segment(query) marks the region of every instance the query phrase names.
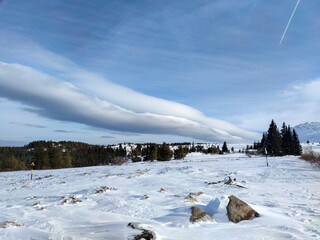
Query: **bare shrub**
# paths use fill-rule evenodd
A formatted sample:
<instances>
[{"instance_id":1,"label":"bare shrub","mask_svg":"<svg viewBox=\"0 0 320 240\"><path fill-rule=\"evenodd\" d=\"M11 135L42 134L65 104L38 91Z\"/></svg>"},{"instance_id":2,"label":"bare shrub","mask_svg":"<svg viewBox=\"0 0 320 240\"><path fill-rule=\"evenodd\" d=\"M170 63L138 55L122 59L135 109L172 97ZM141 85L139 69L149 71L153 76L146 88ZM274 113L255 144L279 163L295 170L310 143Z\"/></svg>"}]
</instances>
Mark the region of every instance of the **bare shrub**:
<instances>
[{"instance_id":1,"label":"bare shrub","mask_svg":"<svg viewBox=\"0 0 320 240\"><path fill-rule=\"evenodd\" d=\"M131 158L132 162L136 163L134 162L141 162L142 161L141 157L133 157Z\"/></svg>"},{"instance_id":2,"label":"bare shrub","mask_svg":"<svg viewBox=\"0 0 320 240\"><path fill-rule=\"evenodd\" d=\"M260 153L262 152L258 150L254 150L250 149L251 150L246 150L245 152L248 157L251 158L253 156L258 156L263 155Z\"/></svg>"},{"instance_id":3,"label":"bare shrub","mask_svg":"<svg viewBox=\"0 0 320 240\"><path fill-rule=\"evenodd\" d=\"M316 165L316 166L320 167L320 153L317 153L309 149L307 150L302 154L300 158Z\"/></svg>"},{"instance_id":4,"label":"bare shrub","mask_svg":"<svg viewBox=\"0 0 320 240\"><path fill-rule=\"evenodd\" d=\"M121 165L125 163L126 163L126 159L122 157L116 157L112 159L111 162L113 165Z\"/></svg>"}]
</instances>

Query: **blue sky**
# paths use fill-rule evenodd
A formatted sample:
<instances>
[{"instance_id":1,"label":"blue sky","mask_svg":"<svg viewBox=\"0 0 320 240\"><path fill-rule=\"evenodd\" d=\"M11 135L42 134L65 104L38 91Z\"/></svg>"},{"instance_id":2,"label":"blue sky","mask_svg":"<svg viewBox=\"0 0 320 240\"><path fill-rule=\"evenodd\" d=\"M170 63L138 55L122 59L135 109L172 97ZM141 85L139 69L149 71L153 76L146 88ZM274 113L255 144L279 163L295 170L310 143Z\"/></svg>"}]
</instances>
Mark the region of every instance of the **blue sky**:
<instances>
[{"instance_id":1,"label":"blue sky","mask_svg":"<svg viewBox=\"0 0 320 240\"><path fill-rule=\"evenodd\" d=\"M122 142L203 141L220 142L224 140L235 142L259 140L259 132L265 131L272 119L294 125L304 122L320 120L319 94L320 84L320 2L316 0L301 0L281 45L278 44L296 3L295 0L271 1L246 0L198 1L44 1L4 0L0 2L0 144L5 145L26 143L33 140L70 140L101 144Z\"/></svg>"}]
</instances>

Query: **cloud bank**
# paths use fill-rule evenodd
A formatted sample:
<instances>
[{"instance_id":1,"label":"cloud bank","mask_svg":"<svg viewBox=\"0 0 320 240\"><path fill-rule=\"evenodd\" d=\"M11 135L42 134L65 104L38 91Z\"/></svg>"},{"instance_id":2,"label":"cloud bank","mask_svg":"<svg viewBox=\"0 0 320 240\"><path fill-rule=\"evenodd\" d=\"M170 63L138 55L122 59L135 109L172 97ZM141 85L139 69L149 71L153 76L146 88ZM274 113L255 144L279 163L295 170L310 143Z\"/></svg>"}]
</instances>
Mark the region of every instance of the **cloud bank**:
<instances>
[{"instance_id":1,"label":"cloud bank","mask_svg":"<svg viewBox=\"0 0 320 240\"><path fill-rule=\"evenodd\" d=\"M40 72L32 68L23 65L17 64L0 63L0 96L26 104L35 107L34 112L45 117L58 120L81 123L95 127L113 130L137 133L164 134L169 134L190 137L197 139L208 141L216 141L220 142L225 140L231 142L250 140L257 138L257 134L241 129L227 122L215 119L205 117L202 113L192 108L185 105L141 94L124 87L117 85L106 80L95 74L78 69L77 73L65 72L65 77L76 79L77 85L64 81L60 79Z\"/></svg>"}]
</instances>

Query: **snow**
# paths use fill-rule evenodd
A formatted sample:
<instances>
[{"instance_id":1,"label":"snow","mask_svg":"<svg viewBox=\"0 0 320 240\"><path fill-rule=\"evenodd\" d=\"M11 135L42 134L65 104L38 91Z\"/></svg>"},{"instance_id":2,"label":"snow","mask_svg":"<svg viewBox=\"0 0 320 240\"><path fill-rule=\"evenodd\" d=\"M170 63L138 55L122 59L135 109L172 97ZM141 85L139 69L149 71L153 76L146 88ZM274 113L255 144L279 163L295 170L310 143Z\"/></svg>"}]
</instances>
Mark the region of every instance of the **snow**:
<instances>
[{"instance_id":1,"label":"snow","mask_svg":"<svg viewBox=\"0 0 320 240\"><path fill-rule=\"evenodd\" d=\"M320 153L320 143L303 143L301 144L304 152L308 151L312 151Z\"/></svg>"},{"instance_id":2,"label":"snow","mask_svg":"<svg viewBox=\"0 0 320 240\"><path fill-rule=\"evenodd\" d=\"M154 231L159 239L305 239L320 239L320 190L319 185L320 177L319 170L308 163L293 156L269 158L269 167L266 167L266 157L249 157L240 153L220 155L205 155L198 153L191 153L183 160L175 160L168 162L150 162L130 163L120 166L106 166L53 170L34 171L34 181L30 183L30 171L10 172L0 173L0 224L6 221L12 221L22 225L0 228L0 239L10 240L29 239L132 239L134 234L139 234L142 230L135 230L127 226L129 222L141 223L140 227ZM226 209L229 195L234 195L247 203L259 213L260 217L236 224L228 220ZM189 222L192 206L199 206L208 212L216 222L198 222L194 224ZM245 189L234 185L227 185L222 182L228 175L238 183ZM72 199L82 200L73 204ZM187 197L191 194L197 201ZM206 182L220 182L210 185ZM166 191L159 191L162 187Z\"/></svg>"},{"instance_id":3,"label":"snow","mask_svg":"<svg viewBox=\"0 0 320 240\"><path fill-rule=\"evenodd\" d=\"M301 142L305 142L307 141L320 143L320 122L305 122L307 123L300 124L294 127L299 137L300 141Z\"/></svg>"}]
</instances>

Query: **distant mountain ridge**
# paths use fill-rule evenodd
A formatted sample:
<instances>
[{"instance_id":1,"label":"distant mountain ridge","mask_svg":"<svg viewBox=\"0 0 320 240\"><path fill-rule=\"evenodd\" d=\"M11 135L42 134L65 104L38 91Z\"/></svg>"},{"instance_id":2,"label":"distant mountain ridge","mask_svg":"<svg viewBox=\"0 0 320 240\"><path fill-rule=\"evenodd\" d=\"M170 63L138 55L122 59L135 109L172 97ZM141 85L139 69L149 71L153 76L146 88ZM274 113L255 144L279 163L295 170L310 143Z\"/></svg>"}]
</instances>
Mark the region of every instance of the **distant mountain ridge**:
<instances>
[{"instance_id":1,"label":"distant mountain ridge","mask_svg":"<svg viewBox=\"0 0 320 240\"><path fill-rule=\"evenodd\" d=\"M305 142L309 140L311 142L320 142L320 122L305 122L307 123L300 124L294 127L294 128L297 133L299 137L300 142Z\"/></svg>"}]
</instances>

